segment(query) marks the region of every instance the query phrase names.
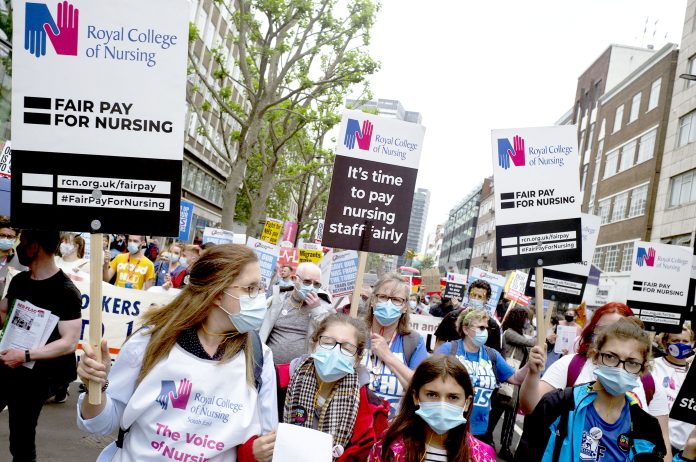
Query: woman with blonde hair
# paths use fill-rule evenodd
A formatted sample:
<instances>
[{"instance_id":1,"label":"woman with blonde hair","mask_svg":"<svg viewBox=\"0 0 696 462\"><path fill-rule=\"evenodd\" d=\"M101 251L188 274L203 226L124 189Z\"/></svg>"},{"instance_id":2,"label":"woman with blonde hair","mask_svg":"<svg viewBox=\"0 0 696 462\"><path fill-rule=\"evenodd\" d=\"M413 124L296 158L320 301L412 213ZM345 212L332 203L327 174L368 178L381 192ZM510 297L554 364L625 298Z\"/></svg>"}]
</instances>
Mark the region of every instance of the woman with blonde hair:
<instances>
[{"instance_id":1,"label":"woman with blonde hair","mask_svg":"<svg viewBox=\"0 0 696 462\"><path fill-rule=\"evenodd\" d=\"M185 460L235 461L245 450L262 462L261 448L273 443L275 437L272 432L277 425L276 382L272 354L253 331L259 328L265 314L265 300L261 289L260 268L255 253L244 245L218 245L205 253L191 268L189 283L180 295L166 306L153 309L143 315L143 328L137 331L126 341L113 367L106 341L101 342L102 360L98 361L88 344L77 371L83 381L95 381L102 384L101 405L91 405L83 393L78 402L78 427L85 431L104 435L119 430L118 441L107 447L97 461L145 461L162 459ZM267 435L251 441L257 434Z\"/></svg>"},{"instance_id":2,"label":"woman with blonde hair","mask_svg":"<svg viewBox=\"0 0 696 462\"><path fill-rule=\"evenodd\" d=\"M370 374L369 388L382 398L390 402L390 418L394 416L398 410L399 403L411 379L414 370L428 355L424 340L419 333L410 329L408 298L409 294L409 284L396 273L389 273L384 275L376 282L367 304L366 322L370 331L370 344L362 362Z\"/></svg>"}]
</instances>

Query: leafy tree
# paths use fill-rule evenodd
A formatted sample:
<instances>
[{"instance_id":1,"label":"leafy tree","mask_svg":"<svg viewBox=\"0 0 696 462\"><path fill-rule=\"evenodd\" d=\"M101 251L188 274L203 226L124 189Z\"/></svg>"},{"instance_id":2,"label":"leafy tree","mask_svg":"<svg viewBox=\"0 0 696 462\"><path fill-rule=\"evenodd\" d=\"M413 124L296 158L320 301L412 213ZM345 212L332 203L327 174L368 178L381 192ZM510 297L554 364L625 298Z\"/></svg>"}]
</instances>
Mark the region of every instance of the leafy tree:
<instances>
[{"instance_id":1,"label":"leafy tree","mask_svg":"<svg viewBox=\"0 0 696 462\"><path fill-rule=\"evenodd\" d=\"M428 254L426 254L420 257L421 270L428 269L436 267L436 263L432 255Z\"/></svg>"}]
</instances>

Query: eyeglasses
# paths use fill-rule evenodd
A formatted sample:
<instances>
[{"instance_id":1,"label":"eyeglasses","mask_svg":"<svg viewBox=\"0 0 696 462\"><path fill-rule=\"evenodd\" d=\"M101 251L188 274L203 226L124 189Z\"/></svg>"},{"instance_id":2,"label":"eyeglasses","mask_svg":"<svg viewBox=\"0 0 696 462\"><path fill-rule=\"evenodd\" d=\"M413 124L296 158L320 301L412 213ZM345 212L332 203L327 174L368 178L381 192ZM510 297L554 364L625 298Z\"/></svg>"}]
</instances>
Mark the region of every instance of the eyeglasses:
<instances>
[{"instance_id":1,"label":"eyeglasses","mask_svg":"<svg viewBox=\"0 0 696 462\"><path fill-rule=\"evenodd\" d=\"M249 297L253 299L254 298L258 296L259 294L263 289L263 288L257 285L245 286L244 286L233 285L229 287L236 288L237 288L245 290Z\"/></svg>"},{"instance_id":2,"label":"eyeglasses","mask_svg":"<svg viewBox=\"0 0 696 462\"><path fill-rule=\"evenodd\" d=\"M621 364L625 371L633 374L637 374L641 372L644 367L644 363L632 360L621 360L619 357L612 353L600 353L601 361L603 365L611 367L617 367Z\"/></svg>"},{"instance_id":3,"label":"eyeglasses","mask_svg":"<svg viewBox=\"0 0 696 462\"><path fill-rule=\"evenodd\" d=\"M300 281L303 285L307 286L311 285L316 289L320 289L323 287L322 286L321 282L312 280L310 279L301 279L297 276L296 276Z\"/></svg>"},{"instance_id":4,"label":"eyeglasses","mask_svg":"<svg viewBox=\"0 0 696 462\"><path fill-rule=\"evenodd\" d=\"M0 238L7 239L15 240L16 239L16 235L0 234Z\"/></svg>"},{"instance_id":5,"label":"eyeglasses","mask_svg":"<svg viewBox=\"0 0 696 462\"><path fill-rule=\"evenodd\" d=\"M376 297L378 301L383 303L389 301L390 299L392 303L396 306L401 306L405 303L405 299L404 298L396 297L392 297L382 294L377 294Z\"/></svg>"},{"instance_id":6,"label":"eyeglasses","mask_svg":"<svg viewBox=\"0 0 696 462\"><path fill-rule=\"evenodd\" d=\"M357 353L358 347L350 343L344 342L338 342L335 338L327 336L319 336L319 346L325 349L330 350L334 349L336 345L340 345L340 351L344 356L354 357Z\"/></svg>"}]
</instances>

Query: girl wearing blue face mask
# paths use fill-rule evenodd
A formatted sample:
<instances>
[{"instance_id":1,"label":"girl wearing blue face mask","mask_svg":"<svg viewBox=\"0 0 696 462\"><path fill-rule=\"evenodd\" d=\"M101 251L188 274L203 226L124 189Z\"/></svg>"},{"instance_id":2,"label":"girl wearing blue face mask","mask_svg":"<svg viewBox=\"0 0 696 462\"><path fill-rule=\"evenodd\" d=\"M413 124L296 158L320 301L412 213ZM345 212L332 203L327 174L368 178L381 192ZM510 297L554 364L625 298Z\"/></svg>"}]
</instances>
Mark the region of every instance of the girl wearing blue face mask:
<instances>
[{"instance_id":1,"label":"girl wearing blue face mask","mask_svg":"<svg viewBox=\"0 0 696 462\"><path fill-rule=\"evenodd\" d=\"M362 362L370 374L369 388L391 404L390 419L396 414L405 389L413 375L413 371L428 355L423 337L417 332L410 329L408 298L409 294L409 285L398 275L393 273L382 276L374 286L368 304L366 319L370 332L369 349Z\"/></svg>"},{"instance_id":2,"label":"girl wearing blue face mask","mask_svg":"<svg viewBox=\"0 0 696 462\"><path fill-rule=\"evenodd\" d=\"M367 330L364 322L342 314L333 314L322 320L312 338L311 354L293 360L290 365L291 378L287 390L283 415L283 422L321 431L333 435L333 457L336 462L365 460L376 439L387 427L388 404L367 388L369 377L366 370L359 366L367 341Z\"/></svg>"},{"instance_id":3,"label":"girl wearing blue face mask","mask_svg":"<svg viewBox=\"0 0 696 462\"><path fill-rule=\"evenodd\" d=\"M491 409L491 397L500 383L506 382L516 385L521 384L527 372L526 366L517 371L503 359L500 353L485 345L488 338L488 315L485 309L479 308L467 308L461 312L457 320L457 330L463 338L443 344L436 352L456 356L468 371L475 389L475 393L471 418L471 431L473 435L487 443L492 444L491 437L487 432L489 417Z\"/></svg>"},{"instance_id":4,"label":"girl wearing blue face mask","mask_svg":"<svg viewBox=\"0 0 696 462\"><path fill-rule=\"evenodd\" d=\"M596 366L594 373L597 380L591 383L556 390L546 394L525 421L522 439L515 455L515 461L573 461L580 460L610 462L647 461L662 461L666 454L666 450L659 423L656 418L644 411L632 390L640 383L640 376L646 372L650 361L651 341L641 322L634 317L625 317L600 332L590 350L590 358ZM544 363L534 356L530 359L535 370ZM680 460L678 455L673 460Z\"/></svg>"},{"instance_id":5,"label":"girl wearing blue face mask","mask_svg":"<svg viewBox=\"0 0 696 462\"><path fill-rule=\"evenodd\" d=\"M421 363L414 373L411 383L406 391L400 411L383 437L372 449L368 462L430 462L441 461L464 462L484 462L495 461L495 453L493 448L472 437L468 430L475 394L468 372L454 357L442 355L434 355Z\"/></svg>"},{"instance_id":6,"label":"girl wearing blue face mask","mask_svg":"<svg viewBox=\"0 0 696 462\"><path fill-rule=\"evenodd\" d=\"M105 435L119 430L118 443L110 444L100 455L97 461L160 461L164 454L177 454L177 458L193 453L198 460L233 461L247 453L262 462L264 448L273 444L278 419L276 380L272 354L254 332L260 325L267 309L261 286L260 267L254 250L242 245L226 244L212 247L190 268L189 284L169 305L151 309L140 315L144 328L132 334L123 346L112 368L108 345L102 341L100 362L87 344L77 372L84 382L95 381L101 385L101 405L92 405L83 393L78 400L78 427L84 431ZM205 436L209 444L194 447L186 442L186 432ZM172 431L181 438L171 438Z\"/></svg>"},{"instance_id":7,"label":"girl wearing blue face mask","mask_svg":"<svg viewBox=\"0 0 696 462\"><path fill-rule=\"evenodd\" d=\"M154 267L155 273L155 286L160 286L166 289L172 288L172 280L178 278L180 273L184 272L186 268L182 261L182 246L175 242L170 245L167 253L163 252Z\"/></svg>"},{"instance_id":8,"label":"girl wearing blue face mask","mask_svg":"<svg viewBox=\"0 0 696 462\"><path fill-rule=\"evenodd\" d=\"M0 216L0 294L4 293L4 289L8 271L11 268L19 272L27 270L27 267L19 263L19 260L15 251L15 247L18 243L19 229L11 228L9 218L4 216Z\"/></svg>"}]
</instances>

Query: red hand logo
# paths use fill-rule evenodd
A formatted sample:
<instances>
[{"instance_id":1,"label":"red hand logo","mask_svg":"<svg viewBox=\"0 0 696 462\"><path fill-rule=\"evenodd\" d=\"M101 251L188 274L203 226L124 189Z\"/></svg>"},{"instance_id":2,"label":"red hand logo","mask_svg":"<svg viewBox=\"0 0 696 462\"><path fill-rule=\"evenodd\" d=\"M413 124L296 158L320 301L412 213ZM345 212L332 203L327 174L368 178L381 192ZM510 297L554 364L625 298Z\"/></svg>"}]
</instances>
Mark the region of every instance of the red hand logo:
<instances>
[{"instance_id":1,"label":"red hand logo","mask_svg":"<svg viewBox=\"0 0 696 462\"><path fill-rule=\"evenodd\" d=\"M57 26L59 33L55 34L49 24L44 24L44 30L48 36L57 54L62 55L68 55L77 56L78 35L79 13L78 9L64 1L58 4Z\"/></svg>"}]
</instances>

